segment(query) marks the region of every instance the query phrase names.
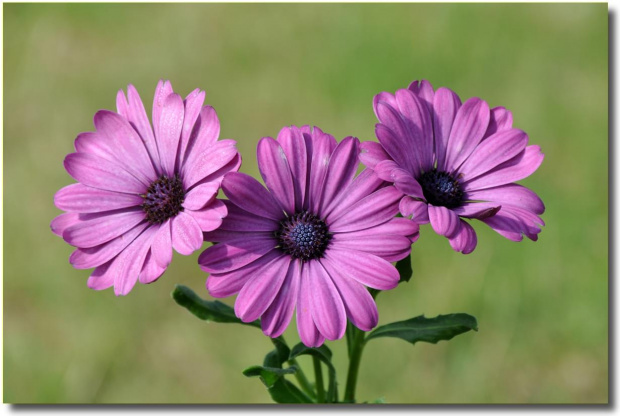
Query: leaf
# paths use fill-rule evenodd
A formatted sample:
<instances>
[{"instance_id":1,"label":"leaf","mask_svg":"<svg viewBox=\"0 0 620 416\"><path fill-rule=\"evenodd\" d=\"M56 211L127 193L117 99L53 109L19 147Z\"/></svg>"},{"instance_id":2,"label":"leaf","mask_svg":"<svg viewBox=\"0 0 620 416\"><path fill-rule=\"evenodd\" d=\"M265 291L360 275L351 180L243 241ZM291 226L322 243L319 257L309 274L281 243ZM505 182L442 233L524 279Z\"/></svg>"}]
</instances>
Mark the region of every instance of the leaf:
<instances>
[{"instance_id":1,"label":"leaf","mask_svg":"<svg viewBox=\"0 0 620 416\"><path fill-rule=\"evenodd\" d=\"M399 283L402 282L409 282L413 274L411 262L411 253L407 257L398 261L395 266L399 273L400 277Z\"/></svg>"},{"instance_id":2,"label":"leaf","mask_svg":"<svg viewBox=\"0 0 620 416\"><path fill-rule=\"evenodd\" d=\"M283 340L279 337L270 339L276 348L267 354L265 357L263 364L265 367L269 367L282 368L282 364L289 360L290 349Z\"/></svg>"},{"instance_id":3,"label":"leaf","mask_svg":"<svg viewBox=\"0 0 620 416\"><path fill-rule=\"evenodd\" d=\"M197 317L206 321L224 323L237 323L261 328L259 319L250 323L245 323L235 316L233 308L219 301L207 301L202 299L188 287L181 285L175 285L175 289L172 293L172 297L179 305L184 307Z\"/></svg>"},{"instance_id":4,"label":"leaf","mask_svg":"<svg viewBox=\"0 0 620 416\"><path fill-rule=\"evenodd\" d=\"M289 359L293 359L302 355L308 355L315 356L328 366L328 378L329 378L327 394L327 403L336 403L338 394L337 390L336 371L331 361L332 357L332 352L325 344L317 348L311 348L306 346L302 343L299 343L294 346L290 353Z\"/></svg>"},{"instance_id":5,"label":"leaf","mask_svg":"<svg viewBox=\"0 0 620 416\"><path fill-rule=\"evenodd\" d=\"M243 373L246 377L253 377L258 376L267 388L271 388L278 380L286 374L293 374L297 371L297 367L293 366L285 369L280 368L257 366L253 366L244 370Z\"/></svg>"},{"instance_id":6,"label":"leaf","mask_svg":"<svg viewBox=\"0 0 620 416\"><path fill-rule=\"evenodd\" d=\"M282 377L277 380L271 388L267 388L273 400L277 403L314 403L314 401L293 384L284 378Z\"/></svg>"},{"instance_id":7,"label":"leaf","mask_svg":"<svg viewBox=\"0 0 620 416\"><path fill-rule=\"evenodd\" d=\"M366 337L366 341L376 338L383 337L393 337L400 338L413 344L420 341L432 343L436 343L442 340L449 340L458 335L473 330L478 331L476 318L470 315L463 313L440 315L434 318L427 318L422 315L408 320L388 324L377 328Z\"/></svg>"}]
</instances>

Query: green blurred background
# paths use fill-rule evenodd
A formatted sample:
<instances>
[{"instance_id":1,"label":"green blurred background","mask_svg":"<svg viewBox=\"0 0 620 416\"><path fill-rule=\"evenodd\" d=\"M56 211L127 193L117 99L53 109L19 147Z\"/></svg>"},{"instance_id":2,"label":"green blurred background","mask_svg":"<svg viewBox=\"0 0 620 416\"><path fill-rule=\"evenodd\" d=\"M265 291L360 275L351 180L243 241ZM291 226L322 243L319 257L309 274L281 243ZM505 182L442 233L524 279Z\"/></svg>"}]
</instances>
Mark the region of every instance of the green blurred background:
<instances>
[{"instance_id":1,"label":"green blurred background","mask_svg":"<svg viewBox=\"0 0 620 416\"><path fill-rule=\"evenodd\" d=\"M206 102L216 108L222 124L221 137L236 139L245 161L241 171L256 175L255 145L261 136L274 136L284 125L316 124L339 139L352 134L363 140L374 140L373 94L405 87L420 77L453 89L465 99L475 95L513 110L515 127L525 130L547 156L541 168L524 182L546 201L545 226L538 242L512 243L478 222L479 246L468 257L453 252L446 241L425 225L413 253L414 279L378 297L381 324L420 315L467 312L478 317L480 330L437 345L408 343L386 338L370 343L364 353L358 390L360 401L383 397L390 403L604 403L608 398L608 5L467 4L304 4L156 5L4 4L4 402L18 403L270 403L263 384L240 374L245 367L261 363L271 341L254 328L201 322L169 298L175 283L186 284L206 298L205 276L197 266L198 252L189 257L176 255L170 268L155 285L139 285L125 298L116 298L111 290L96 292L86 288L87 270L74 270L67 261L72 248L50 232L49 221L61 212L53 206L53 194L73 181L61 166L78 132L93 130L92 117L99 108L114 109L116 91L132 82L141 94L149 114L155 85L160 78L168 78L182 96L199 86L207 92ZM343 390L347 355L343 341L327 343L334 352ZM290 344L299 341L294 324L285 332ZM301 360L308 372L312 363Z\"/></svg>"}]
</instances>

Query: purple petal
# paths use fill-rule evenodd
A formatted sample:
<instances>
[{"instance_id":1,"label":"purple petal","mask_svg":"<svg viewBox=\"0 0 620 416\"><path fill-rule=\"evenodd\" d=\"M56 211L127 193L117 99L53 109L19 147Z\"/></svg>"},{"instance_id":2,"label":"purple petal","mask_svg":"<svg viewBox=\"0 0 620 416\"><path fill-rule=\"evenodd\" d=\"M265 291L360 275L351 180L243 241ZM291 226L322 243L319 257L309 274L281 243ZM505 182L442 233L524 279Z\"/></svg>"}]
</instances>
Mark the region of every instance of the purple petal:
<instances>
[{"instance_id":1,"label":"purple petal","mask_svg":"<svg viewBox=\"0 0 620 416\"><path fill-rule=\"evenodd\" d=\"M237 172L231 172L225 176L222 182L222 188L225 194L231 202L243 209L256 215L278 221L284 218L283 212L273 197L257 180L246 174Z\"/></svg>"},{"instance_id":2,"label":"purple petal","mask_svg":"<svg viewBox=\"0 0 620 416\"><path fill-rule=\"evenodd\" d=\"M344 214L348 211L349 207L376 190L385 183L370 169L366 169L360 173L346 189L341 192L337 198L325 209L323 214L327 221L331 221L333 218L337 218Z\"/></svg>"},{"instance_id":3,"label":"purple petal","mask_svg":"<svg viewBox=\"0 0 620 416\"><path fill-rule=\"evenodd\" d=\"M252 214L244 210L227 200L221 200L227 208L228 213L221 225L220 228L226 230L247 232L256 231L266 231L271 232L276 231L279 227L279 223L276 221Z\"/></svg>"},{"instance_id":4,"label":"purple petal","mask_svg":"<svg viewBox=\"0 0 620 416\"><path fill-rule=\"evenodd\" d=\"M540 147L536 145L527 146L523 152L482 175L464 183L463 190L467 192L495 187L511 183L520 180L529 176L538 169L544 158L544 154L540 153Z\"/></svg>"},{"instance_id":5,"label":"purple petal","mask_svg":"<svg viewBox=\"0 0 620 416\"><path fill-rule=\"evenodd\" d=\"M67 171L74 179L83 184L95 188L112 191L139 194L146 192L146 186L119 165L89 153L72 153L67 155L64 161L64 166Z\"/></svg>"},{"instance_id":6,"label":"purple petal","mask_svg":"<svg viewBox=\"0 0 620 416\"><path fill-rule=\"evenodd\" d=\"M180 168L183 164L186 151L194 126L200 114L205 97L205 92L198 89L196 89L190 93L183 102L184 106L184 114L179 145L177 155L176 166Z\"/></svg>"},{"instance_id":7,"label":"purple petal","mask_svg":"<svg viewBox=\"0 0 620 416\"><path fill-rule=\"evenodd\" d=\"M265 263L243 287L239 293L234 305L235 314L244 322L251 322L259 318L266 310L270 306L281 287L285 279L291 260L289 256L283 254L269 262Z\"/></svg>"},{"instance_id":8,"label":"purple petal","mask_svg":"<svg viewBox=\"0 0 620 416\"><path fill-rule=\"evenodd\" d=\"M393 257L400 257L404 251L407 254L411 247L411 242L409 238L401 235L385 235L369 233L365 235L361 232L356 233L335 233L330 243L330 247L341 249L345 249L370 253L388 260Z\"/></svg>"},{"instance_id":9,"label":"purple petal","mask_svg":"<svg viewBox=\"0 0 620 416\"><path fill-rule=\"evenodd\" d=\"M419 183L412 177L410 173L401 168L394 162L390 160L386 160L379 163L375 166L375 172L377 173L378 177L386 181L393 183L396 188L403 193L412 197L423 198L423 191Z\"/></svg>"},{"instance_id":10,"label":"purple petal","mask_svg":"<svg viewBox=\"0 0 620 416\"><path fill-rule=\"evenodd\" d=\"M94 123L98 133L103 136L110 144L112 151L116 157L116 161L126 170L145 184L150 184L157 176L150 157L141 138L127 120L113 112L105 110L99 110L94 117Z\"/></svg>"},{"instance_id":11,"label":"purple petal","mask_svg":"<svg viewBox=\"0 0 620 416\"><path fill-rule=\"evenodd\" d=\"M160 267L166 268L172 260L173 253L172 251L171 220L169 219L160 225L159 229L154 238L151 250L154 259Z\"/></svg>"},{"instance_id":12,"label":"purple petal","mask_svg":"<svg viewBox=\"0 0 620 416\"><path fill-rule=\"evenodd\" d=\"M296 318L299 335L302 342L308 347L318 347L323 344L325 337L321 334L316 326L312 317L311 306L312 298L315 292L310 282L309 262L303 264L301 273L299 293L296 311Z\"/></svg>"},{"instance_id":13,"label":"purple petal","mask_svg":"<svg viewBox=\"0 0 620 416\"><path fill-rule=\"evenodd\" d=\"M78 248L72 253L69 259L70 263L77 269L87 269L100 266L112 259L128 246L132 242L150 225L146 222L133 227L132 229L108 242L98 246L87 248Z\"/></svg>"},{"instance_id":14,"label":"purple petal","mask_svg":"<svg viewBox=\"0 0 620 416\"><path fill-rule=\"evenodd\" d=\"M145 111L143 103L137 91L134 86L130 84L127 92L129 105L128 109L128 113L126 117L131 124L140 135L151 159L154 163L154 167L157 173L161 162L160 161L159 152L152 128Z\"/></svg>"},{"instance_id":15,"label":"purple petal","mask_svg":"<svg viewBox=\"0 0 620 416\"><path fill-rule=\"evenodd\" d=\"M138 280L142 284L149 284L155 282L165 271L167 267L161 267L155 260L152 256L152 251L149 251L145 259L143 267L140 272Z\"/></svg>"},{"instance_id":16,"label":"purple petal","mask_svg":"<svg viewBox=\"0 0 620 416\"><path fill-rule=\"evenodd\" d=\"M419 224L425 224L431 221L430 220L428 214L428 205L426 202L414 199L408 196L404 196L400 201L399 206L399 211L403 217L411 218L414 221Z\"/></svg>"},{"instance_id":17,"label":"purple petal","mask_svg":"<svg viewBox=\"0 0 620 416\"><path fill-rule=\"evenodd\" d=\"M189 189L204 180L209 178L208 182L217 182L208 176L212 175L228 165L238 154L236 147L236 142L233 140L221 140L216 142L200 154L196 153L189 155L185 162L183 177L183 182L185 189ZM224 173L228 172L227 169Z\"/></svg>"},{"instance_id":18,"label":"purple petal","mask_svg":"<svg viewBox=\"0 0 620 416\"><path fill-rule=\"evenodd\" d=\"M378 312L374 300L367 289L363 285L347 276L342 274L338 266L325 259L319 260L329 274L335 285L343 302L347 316L354 325L364 331L369 331L377 325L378 321Z\"/></svg>"},{"instance_id":19,"label":"purple petal","mask_svg":"<svg viewBox=\"0 0 620 416\"><path fill-rule=\"evenodd\" d=\"M303 209L306 189L309 164L308 156L308 149L301 130L295 127L285 127L279 133L277 139L285 154L289 164L294 189L295 205L295 211L300 211Z\"/></svg>"},{"instance_id":20,"label":"purple petal","mask_svg":"<svg viewBox=\"0 0 620 416\"><path fill-rule=\"evenodd\" d=\"M202 154L204 152L217 141L220 131L220 122L214 109L210 106L206 106L201 109L198 119L195 121L193 129L188 141L183 160L183 171L190 155L194 153L198 155Z\"/></svg>"},{"instance_id":21,"label":"purple petal","mask_svg":"<svg viewBox=\"0 0 620 416\"><path fill-rule=\"evenodd\" d=\"M114 285L114 291L117 296L123 296L128 294L135 284L141 271L152 241L156 231L155 227L150 227L137 238L114 260L108 272L112 269L115 274Z\"/></svg>"},{"instance_id":22,"label":"purple petal","mask_svg":"<svg viewBox=\"0 0 620 416\"><path fill-rule=\"evenodd\" d=\"M76 152L81 153L89 153L112 162L116 162L116 157L113 151L110 147L109 141L102 135L95 132L85 132L79 134L75 140L74 145Z\"/></svg>"},{"instance_id":23,"label":"purple petal","mask_svg":"<svg viewBox=\"0 0 620 416\"><path fill-rule=\"evenodd\" d=\"M374 169L375 165L384 160L391 158L383 148L380 143L367 141L360 144L360 153L359 158L362 163L370 169Z\"/></svg>"},{"instance_id":24,"label":"purple petal","mask_svg":"<svg viewBox=\"0 0 620 416\"><path fill-rule=\"evenodd\" d=\"M183 126L184 114L184 107L182 98L177 94L172 93L166 98L161 113L157 138L157 141L160 153L162 171L171 177L175 174L175 164L177 157L181 132Z\"/></svg>"},{"instance_id":25,"label":"purple petal","mask_svg":"<svg viewBox=\"0 0 620 416\"><path fill-rule=\"evenodd\" d=\"M320 215L324 215L325 210L339 194L342 191L350 184L354 177L359 163L358 157L359 151L359 141L357 138L347 137L338 144L331 156L323 184L322 194L318 212Z\"/></svg>"},{"instance_id":26,"label":"purple petal","mask_svg":"<svg viewBox=\"0 0 620 416\"><path fill-rule=\"evenodd\" d=\"M497 213L501 209L501 205L495 203L475 202L470 203L465 203L458 207L450 209L460 217L482 219L491 217Z\"/></svg>"},{"instance_id":27,"label":"purple petal","mask_svg":"<svg viewBox=\"0 0 620 416\"><path fill-rule=\"evenodd\" d=\"M239 240L230 241L212 246L206 249L199 257L198 261L202 270L209 273L225 273L239 268L248 264L261 257L276 247L277 243L275 239L271 236L257 235L248 234L246 238Z\"/></svg>"},{"instance_id":28,"label":"purple petal","mask_svg":"<svg viewBox=\"0 0 620 416\"><path fill-rule=\"evenodd\" d=\"M186 213L194 218L200 227L201 231L206 232L214 230L218 228L222 224L223 218L225 218L227 214L227 208L221 200L214 200L208 205L199 210L185 210Z\"/></svg>"},{"instance_id":29,"label":"purple petal","mask_svg":"<svg viewBox=\"0 0 620 416\"><path fill-rule=\"evenodd\" d=\"M203 238L201 228L197 221L190 215L184 212L180 212L171 220L171 238L173 247L179 254L188 255L201 248L203 242Z\"/></svg>"},{"instance_id":30,"label":"purple petal","mask_svg":"<svg viewBox=\"0 0 620 416\"><path fill-rule=\"evenodd\" d=\"M332 219L329 227L331 232L341 232L354 231L375 226L385 222L392 218L398 211L398 203L403 194L395 188L390 186L381 189L365 197L354 204L340 216Z\"/></svg>"},{"instance_id":31,"label":"purple petal","mask_svg":"<svg viewBox=\"0 0 620 416\"><path fill-rule=\"evenodd\" d=\"M219 274L213 273L207 278L206 287L211 296L218 298L228 297L237 294L250 279L256 276L256 272L266 264L281 256L281 252L275 248L265 255L250 263L240 268L227 273Z\"/></svg>"},{"instance_id":32,"label":"purple petal","mask_svg":"<svg viewBox=\"0 0 620 416\"><path fill-rule=\"evenodd\" d=\"M449 138L456 115L461 105L461 101L458 95L451 90L443 87L438 89L435 93L433 101L433 122L435 145L435 150L437 161L437 169L441 171L445 171L445 161Z\"/></svg>"},{"instance_id":33,"label":"purple petal","mask_svg":"<svg viewBox=\"0 0 620 416\"><path fill-rule=\"evenodd\" d=\"M453 237L449 239L450 244L455 251L460 252L464 254L468 254L472 252L475 248L477 244L477 237L475 232L473 228L465 221L461 220L460 228L458 233Z\"/></svg>"},{"instance_id":34,"label":"purple petal","mask_svg":"<svg viewBox=\"0 0 620 416\"><path fill-rule=\"evenodd\" d=\"M509 184L501 186L482 190L470 191L467 194L467 199L472 200L477 200L488 201L503 205L511 205L519 207L537 214L542 214L545 210L544 202L531 190L518 184Z\"/></svg>"},{"instance_id":35,"label":"purple petal","mask_svg":"<svg viewBox=\"0 0 620 416\"><path fill-rule=\"evenodd\" d=\"M87 284L88 287L94 290L104 290L108 288L113 286L115 277L112 273L108 273L108 270L112 263L111 261L107 263L96 268L88 279Z\"/></svg>"},{"instance_id":36,"label":"purple petal","mask_svg":"<svg viewBox=\"0 0 620 416\"><path fill-rule=\"evenodd\" d=\"M374 96L373 101L373 110L377 118L379 119L379 113L377 107L380 102L382 102L392 107L393 108L397 108L397 103L396 99L394 95L386 92L382 92Z\"/></svg>"},{"instance_id":37,"label":"purple petal","mask_svg":"<svg viewBox=\"0 0 620 416\"><path fill-rule=\"evenodd\" d=\"M487 219L483 219L484 222L501 235L513 241L522 241L522 234L534 241L538 240L538 235L541 231L540 226L544 225L544 221L539 217L529 211L509 205L504 207L493 217Z\"/></svg>"},{"instance_id":38,"label":"purple petal","mask_svg":"<svg viewBox=\"0 0 620 416\"><path fill-rule=\"evenodd\" d=\"M213 201L219 190L219 184L215 183L206 183L194 187L186 195L183 203L183 207L190 210L198 210L202 208L209 203Z\"/></svg>"},{"instance_id":39,"label":"purple petal","mask_svg":"<svg viewBox=\"0 0 620 416\"><path fill-rule=\"evenodd\" d=\"M334 237L338 236L338 238L345 239L368 239L377 236L405 236L410 239L414 236L419 233L419 226L417 223L406 218L394 218L389 221L380 225L362 230L351 232L334 234Z\"/></svg>"},{"instance_id":40,"label":"purple petal","mask_svg":"<svg viewBox=\"0 0 620 416\"><path fill-rule=\"evenodd\" d=\"M82 218L87 215L88 217L66 229L63 234L63 239L68 243L74 246L84 248L93 247L111 240L128 231L143 221L145 217L144 212L140 209L129 209L127 210L115 211L114 213L94 214L83 214Z\"/></svg>"},{"instance_id":41,"label":"purple petal","mask_svg":"<svg viewBox=\"0 0 620 416\"><path fill-rule=\"evenodd\" d=\"M414 142L415 138L412 137L402 116L392 107L380 102L377 108L379 111L380 119L382 123L375 126L375 135L382 146L392 159L401 167L416 176L420 174L420 163L418 159L418 153L414 147Z\"/></svg>"},{"instance_id":42,"label":"purple petal","mask_svg":"<svg viewBox=\"0 0 620 416\"><path fill-rule=\"evenodd\" d=\"M397 286L400 278L398 271L387 261L375 255L359 251L335 247L328 249L323 257L336 266L345 275L369 287L381 290L387 290L392 289Z\"/></svg>"},{"instance_id":43,"label":"purple petal","mask_svg":"<svg viewBox=\"0 0 620 416\"><path fill-rule=\"evenodd\" d=\"M161 115L164 107L166 98L173 93L173 90L170 82L166 80L167 81L160 80L156 88L153 105L152 112L153 129L154 131L155 137L159 140L160 133L159 132Z\"/></svg>"},{"instance_id":44,"label":"purple petal","mask_svg":"<svg viewBox=\"0 0 620 416\"><path fill-rule=\"evenodd\" d=\"M401 89L396 92L396 97L399 111L406 126L407 132L407 138L410 147L407 152L416 151L419 167L422 171L427 171L433 168L433 126L429 110L432 102L432 96L429 97L431 101L426 101L426 103L410 90Z\"/></svg>"},{"instance_id":45,"label":"purple petal","mask_svg":"<svg viewBox=\"0 0 620 416\"><path fill-rule=\"evenodd\" d=\"M489 137L498 132L505 130L511 129L513 121L512 114L511 112L503 107L496 107L490 110L490 118L489 125L483 139L484 140Z\"/></svg>"},{"instance_id":46,"label":"purple petal","mask_svg":"<svg viewBox=\"0 0 620 416\"><path fill-rule=\"evenodd\" d=\"M290 215L295 214L295 191L290 167L283 149L280 144L270 137L265 137L259 141L257 149L257 155L259 170L263 179L265 184L282 209Z\"/></svg>"},{"instance_id":47,"label":"purple petal","mask_svg":"<svg viewBox=\"0 0 620 416\"><path fill-rule=\"evenodd\" d=\"M62 237L65 230L70 227L80 222L78 213L63 213L53 219L50 224L51 231L55 234Z\"/></svg>"},{"instance_id":48,"label":"purple petal","mask_svg":"<svg viewBox=\"0 0 620 416\"><path fill-rule=\"evenodd\" d=\"M418 81L416 80L411 83L407 89L411 91L431 109L434 99L434 91L432 85L429 81L425 80Z\"/></svg>"},{"instance_id":49,"label":"purple petal","mask_svg":"<svg viewBox=\"0 0 620 416\"><path fill-rule=\"evenodd\" d=\"M429 220L434 231L438 234L449 238L459 231L460 221L459 217L454 211L442 206L434 206L429 203L428 210Z\"/></svg>"},{"instance_id":50,"label":"purple petal","mask_svg":"<svg viewBox=\"0 0 620 416\"><path fill-rule=\"evenodd\" d=\"M273 338L280 336L288 326L293 314L297 301L300 283L301 271L301 262L297 261L291 261L284 281L274 300L265 312L261 318L261 326L264 334Z\"/></svg>"},{"instance_id":51,"label":"purple petal","mask_svg":"<svg viewBox=\"0 0 620 416\"><path fill-rule=\"evenodd\" d=\"M308 208L311 212L318 212L323 190L323 185L330 161L330 158L337 145L336 141L331 135L323 133L319 128L315 127L306 143L311 143L312 147L312 152L311 165L309 177L309 186L304 208Z\"/></svg>"},{"instance_id":52,"label":"purple petal","mask_svg":"<svg viewBox=\"0 0 620 416\"><path fill-rule=\"evenodd\" d=\"M128 115L128 104L123 90L121 89L117 92L116 103L117 109L117 113L126 118L128 118L127 113Z\"/></svg>"},{"instance_id":53,"label":"purple petal","mask_svg":"<svg viewBox=\"0 0 620 416\"><path fill-rule=\"evenodd\" d=\"M490 116L488 104L484 101L478 98L469 98L459 109L456 115L449 138L446 154L445 167L446 171L451 172L455 170L465 161L480 142L488 126Z\"/></svg>"},{"instance_id":54,"label":"purple petal","mask_svg":"<svg viewBox=\"0 0 620 416\"><path fill-rule=\"evenodd\" d=\"M76 183L67 186L59 190L54 197L54 203L59 209L70 212L74 212L89 213L107 211L139 205L143 204L143 198L138 195L101 190Z\"/></svg>"},{"instance_id":55,"label":"purple petal","mask_svg":"<svg viewBox=\"0 0 620 416\"><path fill-rule=\"evenodd\" d=\"M309 284L312 294L310 301L310 308L313 320L321 334L329 340L334 340L339 339L343 336L346 329L347 321L345 308L339 293L329 275L319 261L309 261L303 266L308 267Z\"/></svg>"},{"instance_id":56,"label":"purple petal","mask_svg":"<svg viewBox=\"0 0 620 416\"><path fill-rule=\"evenodd\" d=\"M462 173L462 179L466 181L470 180L487 172L502 163L516 156L523 151L528 141L528 136L523 131L516 129L512 129L499 132L484 141L475 149L471 155L461 166L458 171Z\"/></svg>"}]
</instances>

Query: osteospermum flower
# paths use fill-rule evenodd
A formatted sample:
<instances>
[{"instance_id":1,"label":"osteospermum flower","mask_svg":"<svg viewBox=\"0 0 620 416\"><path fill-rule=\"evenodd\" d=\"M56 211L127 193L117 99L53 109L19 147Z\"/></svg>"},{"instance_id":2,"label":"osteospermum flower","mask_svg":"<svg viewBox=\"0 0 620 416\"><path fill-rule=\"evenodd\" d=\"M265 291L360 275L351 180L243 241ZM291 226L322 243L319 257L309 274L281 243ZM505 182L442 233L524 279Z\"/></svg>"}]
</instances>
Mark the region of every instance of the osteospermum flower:
<instances>
[{"instance_id":1,"label":"osteospermum flower","mask_svg":"<svg viewBox=\"0 0 620 416\"><path fill-rule=\"evenodd\" d=\"M258 165L268 191L255 179L242 173L228 173L222 183L222 188L229 201L224 201L229 211L219 230L205 233L205 240L219 243L205 250L199 258L200 267L210 274L205 285L213 297L226 297L239 293L235 303L235 313L244 323L260 318L263 331L268 336L277 337L287 328L295 308L300 337L305 345L313 347L321 345L325 339L333 340L341 338L345 331L347 318L360 329L367 331L376 326L378 317L376 305L366 286L381 290L393 289L399 283L399 273L391 263L407 256L420 226L404 218L394 218L402 193L367 170L354 177L358 166L359 140L349 136L337 144L333 137L316 128L285 128L280 131L277 141L267 136L258 143Z\"/></svg>"},{"instance_id":2,"label":"osteospermum flower","mask_svg":"<svg viewBox=\"0 0 620 416\"><path fill-rule=\"evenodd\" d=\"M183 99L173 91L170 82L160 81L155 91L151 126L136 88L129 84L126 97L122 90L117 94L117 113L105 110L97 112L94 118L95 132L81 133L75 140L75 152L65 158L64 165L67 171L78 183L67 186L56 193L54 200L57 207L67 212L54 219L51 224L52 231L77 248L70 256L70 263L77 269L95 268L88 281L88 287L99 290L114 286L115 295L126 295L138 280L144 284L151 283L160 277L172 260L172 248L187 256L201 247L203 240L202 232L217 229L227 212L225 204L215 198L225 173L238 170L241 159L232 140L218 140L220 125L214 109L203 105L205 93L197 89Z\"/></svg>"},{"instance_id":3,"label":"osteospermum flower","mask_svg":"<svg viewBox=\"0 0 620 416\"><path fill-rule=\"evenodd\" d=\"M521 241L524 235L535 241L544 223L539 216L545 209L541 200L532 190L513 183L530 175L541 165L544 156L537 145L528 145L528 135L521 130L512 128L512 113L501 106L490 109L486 102L478 98L471 98L462 104L458 95L449 89L441 87L435 91L428 81L414 82L406 89L398 90L395 95L383 92L375 96L373 103L375 113L380 122L375 128L379 143L367 142L362 144L361 161L406 194L399 203L402 216L410 217L420 224L430 223L434 231L448 238L453 250L467 254L474 250L477 243L476 233L466 219L477 219L485 223L501 235L513 241Z\"/></svg>"}]
</instances>

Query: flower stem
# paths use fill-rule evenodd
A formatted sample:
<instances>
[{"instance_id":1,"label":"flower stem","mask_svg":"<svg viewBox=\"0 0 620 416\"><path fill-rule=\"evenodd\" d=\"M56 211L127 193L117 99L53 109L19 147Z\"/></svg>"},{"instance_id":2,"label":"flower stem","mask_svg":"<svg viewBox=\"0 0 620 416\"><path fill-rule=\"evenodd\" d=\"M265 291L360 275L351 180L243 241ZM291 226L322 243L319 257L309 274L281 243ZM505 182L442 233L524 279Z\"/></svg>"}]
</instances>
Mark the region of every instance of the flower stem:
<instances>
[{"instance_id":1,"label":"flower stem","mask_svg":"<svg viewBox=\"0 0 620 416\"><path fill-rule=\"evenodd\" d=\"M364 346L364 341L365 333L357 328L351 325L352 336L346 339L350 342L349 349L350 353L349 360L349 365L346 385L344 397L344 403L355 403L355 393L356 385L362 353Z\"/></svg>"},{"instance_id":2,"label":"flower stem","mask_svg":"<svg viewBox=\"0 0 620 416\"><path fill-rule=\"evenodd\" d=\"M323 377L322 372L321 363L318 357L313 356L313 360L315 376L315 380L317 395L317 403L325 403L325 393L323 381Z\"/></svg>"},{"instance_id":3,"label":"flower stem","mask_svg":"<svg viewBox=\"0 0 620 416\"><path fill-rule=\"evenodd\" d=\"M315 397L314 389L311 384L306 377L296 359L293 359L288 361L290 365L293 365L297 367L297 370L294 375L303 391L311 397Z\"/></svg>"}]
</instances>

